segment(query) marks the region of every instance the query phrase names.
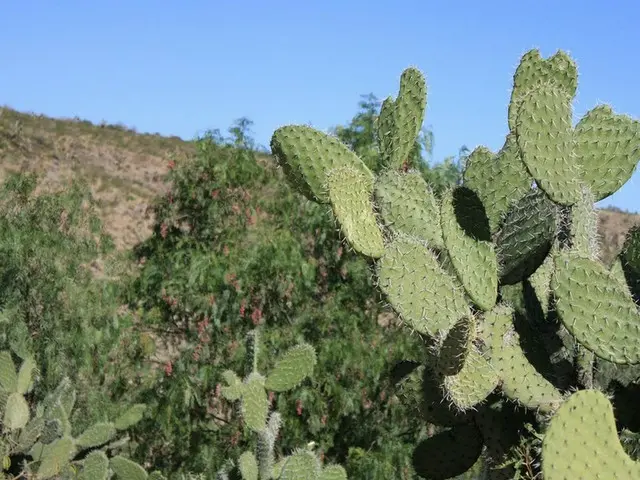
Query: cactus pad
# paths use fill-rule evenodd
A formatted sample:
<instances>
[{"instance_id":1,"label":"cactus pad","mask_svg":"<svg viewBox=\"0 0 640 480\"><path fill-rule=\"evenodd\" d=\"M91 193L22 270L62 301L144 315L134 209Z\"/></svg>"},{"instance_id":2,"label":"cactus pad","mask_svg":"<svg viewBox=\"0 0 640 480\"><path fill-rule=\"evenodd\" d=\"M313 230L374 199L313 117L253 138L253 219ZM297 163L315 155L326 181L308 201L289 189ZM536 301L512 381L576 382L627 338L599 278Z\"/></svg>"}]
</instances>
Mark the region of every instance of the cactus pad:
<instances>
[{"instance_id":1,"label":"cactus pad","mask_svg":"<svg viewBox=\"0 0 640 480\"><path fill-rule=\"evenodd\" d=\"M440 218L440 206L435 195L420 173L414 172L400 172L393 170L386 170L377 177L375 188L375 197L381 218L393 231L398 232L424 240L429 245L435 248L444 248Z\"/></svg>"},{"instance_id":2,"label":"cactus pad","mask_svg":"<svg viewBox=\"0 0 640 480\"><path fill-rule=\"evenodd\" d=\"M471 299L479 307L484 310L489 310L495 305L498 281L497 272L497 257L493 245L490 241L490 231L487 218L482 204L476 194L471 190L465 187L459 187L448 191L443 195L441 209L441 221L444 241L452 263L460 281Z\"/></svg>"},{"instance_id":3,"label":"cactus pad","mask_svg":"<svg viewBox=\"0 0 640 480\"><path fill-rule=\"evenodd\" d=\"M500 375L502 392L509 398L529 408L547 412L551 411L561 403L563 399L559 391L535 369L526 356L520 344L519 336L513 325L513 308L499 304L484 317L484 334L489 348L490 362Z\"/></svg>"},{"instance_id":4,"label":"cactus pad","mask_svg":"<svg viewBox=\"0 0 640 480\"><path fill-rule=\"evenodd\" d=\"M110 459L110 467L116 475L117 480L147 480L148 475L144 468L127 458L118 455Z\"/></svg>"},{"instance_id":5,"label":"cactus pad","mask_svg":"<svg viewBox=\"0 0 640 480\"><path fill-rule=\"evenodd\" d=\"M117 430L125 430L131 427L141 421L145 412L147 408L145 404L135 404L130 407L119 417L115 420L114 425Z\"/></svg>"},{"instance_id":6,"label":"cactus pad","mask_svg":"<svg viewBox=\"0 0 640 480\"><path fill-rule=\"evenodd\" d=\"M480 352L476 346L472 345L461 370L455 374L444 376L443 380L443 384L447 400L459 410L462 411L470 410L485 400L495 389L499 383L500 377L493 367Z\"/></svg>"},{"instance_id":7,"label":"cactus pad","mask_svg":"<svg viewBox=\"0 0 640 480\"><path fill-rule=\"evenodd\" d=\"M252 452L246 451L239 457L238 462L238 467L242 477L242 480L259 480L258 471L258 464L256 458Z\"/></svg>"},{"instance_id":8,"label":"cactus pad","mask_svg":"<svg viewBox=\"0 0 640 480\"><path fill-rule=\"evenodd\" d=\"M621 479L633 479L640 478L640 463L633 461L625 452L618 437L612 405L604 394L596 390L584 390L573 393L554 414L545 433L542 446L542 469L545 480L597 479L602 478Z\"/></svg>"},{"instance_id":9,"label":"cactus pad","mask_svg":"<svg viewBox=\"0 0 640 480\"><path fill-rule=\"evenodd\" d=\"M640 305L640 226L634 226L628 233L622 250L619 257L619 263L623 272L623 276L637 304Z\"/></svg>"},{"instance_id":10,"label":"cactus pad","mask_svg":"<svg viewBox=\"0 0 640 480\"><path fill-rule=\"evenodd\" d=\"M519 152L514 134L509 133L501 150L495 155L485 147L476 147L468 157L463 176L465 186L476 192L485 208L491 232L495 232L499 226L505 213L512 204L520 199L530 190L533 180L524 166Z\"/></svg>"},{"instance_id":11,"label":"cactus pad","mask_svg":"<svg viewBox=\"0 0 640 480\"><path fill-rule=\"evenodd\" d=\"M269 403L264 386L264 378L259 374L251 373L245 382L241 402L241 409L244 422L250 429L256 432L264 430L267 420Z\"/></svg>"},{"instance_id":12,"label":"cactus pad","mask_svg":"<svg viewBox=\"0 0 640 480\"><path fill-rule=\"evenodd\" d=\"M5 350L6 351L0 351L0 388L6 392L11 393L17 390L17 377L16 368L10 352Z\"/></svg>"},{"instance_id":13,"label":"cactus pad","mask_svg":"<svg viewBox=\"0 0 640 480\"><path fill-rule=\"evenodd\" d=\"M277 361L273 369L267 377L265 384L265 389L277 392L289 390L299 385L302 380L311 374L316 362L316 357L315 350L310 345L302 344L291 348Z\"/></svg>"},{"instance_id":14,"label":"cactus pad","mask_svg":"<svg viewBox=\"0 0 640 480\"><path fill-rule=\"evenodd\" d=\"M523 161L539 187L543 189L554 202L563 205L571 205L581 198L580 168L573 156L573 139L571 98L551 83L540 85L521 101L515 132L518 145L522 153Z\"/></svg>"},{"instance_id":15,"label":"cactus pad","mask_svg":"<svg viewBox=\"0 0 640 480\"><path fill-rule=\"evenodd\" d=\"M384 248L382 232L377 223L373 208L372 198L373 190L373 179L370 174L364 174L357 169L350 166L342 166L327 172L327 186L330 200L334 214L337 219L346 238L355 251L373 258L378 258L382 255Z\"/></svg>"},{"instance_id":16,"label":"cactus pad","mask_svg":"<svg viewBox=\"0 0 640 480\"><path fill-rule=\"evenodd\" d=\"M640 314L629 291L600 263L567 250L557 256L555 274L552 280L552 289L555 295L558 315L565 326L578 342L603 359L616 363L640 363Z\"/></svg>"},{"instance_id":17,"label":"cactus pad","mask_svg":"<svg viewBox=\"0 0 640 480\"><path fill-rule=\"evenodd\" d=\"M447 332L461 318L470 313L463 291L455 284L454 279L442 269L434 253L418 241L405 236L397 236L386 248L377 265L378 286L387 297L404 322L417 331L434 337L440 331Z\"/></svg>"},{"instance_id":18,"label":"cactus pad","mask_svg":"<svg viewBox=\"0 0 640 480\"><path fill-rule=\"evenodd\" d=\"M549 200L541 190L532 190L521 199L510 207L507 213L495 240L500 274L500 281L504 284L512 284L520 282L533 274L546 258L551 248L556 233L558 212L555 204Z\"/></svg>"},{"instance_id":19,"label":"cactus pad","mask_svg":"<svg viewBox=\"0 0 640 480\"><path fill-rule=\"evenodd\" d=\"M516 130L517 112L522 100L531 89L542 83L552 82L569 97L573 98L577 90L578 73L576 64L565 52L559 51L547 59L542 59L538 49L533 49L523 55L514 75L513 88L508 113L508 123L511 131Z\"/></svg>"},{"instance_id":20,"label":"cactus pad","mask_svg":"<svg viewBox=\"0 0 640 480\"><path fill-rule=\"evenodd\" d=\"M317 480L321 470L321 466L319 460L312 452L304 450L296 450L286 461L283 466L280 476L280 480L300 480L302 479Z\"/></svg>"},{"instance_id":21,"label":"cactus pad","mask_svg":"<svg viewBox=\"0 0 640 480\"><path fill-rule=\"evenodd\" d=\"M115 437L117 432L113 423L109 422L100 422L102 423L97 423L87 428L76 440L76 445L82 449L85 449L99 446L107 443Z\"/></svg>"},{"instance_id":22,"label":"cactus pad","mask_svg":"<svg viewBox=\"0 0 640 480\"><path fill-rule=\"evenodd\" d=\"M43 447L41 461L38 471L38 478L47 479L51 478L60 473L68 464L70 460L77 451L72 438L68 437L63 437Z\"/></svg>"},{"instance_id":23,"label":"cactus pad","mask_svg":"<svg viewBox=\"0 0 640 480\"><path fill-rule=\"evenodd\" d=\"M109 460L107 456L103 451L96 450L89 453L82 462L82 469L80 475L80 480L107 480L109 472Z\"/></svg>"},{"instance_id":24,"label":"cactus pad","mask_svg":"<svg viewBox=\"0 0 640 480\"><path fill-rule=\"evenodd\" d=\"M373 175L359 157L338 139L310 127L304 126L285 126L277 129L274 133L271 140L271 149L281 167L293 185L310 200L322 203L329 203L330 199L326 186L326 173L335 168L348 166L354 168L373 180Z\"/></svg>"},{"instance_id":25,"label":"cactus pad","mask_svg":"<svg viewBox=\"0 0 640 480\"><path fill-rule=\"evenodd\" d=\"M616 115L608 105L599 105L585 114L575 127L574 135L575 141L575 153L577 160L581 166L581 179L590 189L597 201L604 199L614 193L628 181L640 160L640 122L624 115Z\"/></svg>"},{"instance_id":26,"label":"cactus pad","mask_svg":"<svg viewBox=\"0 0 640 480\"><path fill-rule=\"evenodd\" d=\"M5 427L10 430L15 430L20 429L26 426L30 418L29 405L22 394L16 392L9 395L6 403L3 421Z\"/></svg>"},{"instance_id":27,"label":"cactus pad","mask_svg":"<svg viewBox=\"0 0 640 480\"><path fill-rule=\"evenodd\" d=\"M383 103L378 124L378 136L384 164L392 169L400 169L414 145L423 123L427 98L426 83L423 74L416 68L408 68L401 74L399 94L396 100L388 99Z\"/></svg>"}]
</instances>

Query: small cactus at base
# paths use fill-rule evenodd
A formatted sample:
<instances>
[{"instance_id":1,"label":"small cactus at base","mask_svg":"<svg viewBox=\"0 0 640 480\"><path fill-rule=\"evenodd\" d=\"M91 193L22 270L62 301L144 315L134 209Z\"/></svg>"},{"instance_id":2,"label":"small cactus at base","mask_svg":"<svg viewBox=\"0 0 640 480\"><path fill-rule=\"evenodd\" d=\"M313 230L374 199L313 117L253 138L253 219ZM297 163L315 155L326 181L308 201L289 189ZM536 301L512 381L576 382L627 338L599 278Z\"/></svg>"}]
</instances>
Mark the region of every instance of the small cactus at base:
<instances>
[{"instance_id":1,"label":"small cactus at base","mask_svg":"<svg viewBox=\"0 0 640 480\"><path fill-rule=\"evenodd\" d=\"M586 113L574 128L572 120L578 77L576 64L564 51L544 60L537 49L524 54L514 75L508 114L509 133L497 155L480 145L468 156L461 184L436 197L418 172L406 169L407 146L415 144L426 106L426 83L417 69L411 67L402 74L399 96L384 100L376 126L383 167L372 180L355 154L335 145L338 140L306 127L284 126L272 135L272 151L293 185L310 199L331 205L347 241L361 254L373 260L376 284L406 327L426 341L427 365L410 365L396 383L407 404L419 404L425 420L446 429L415 447L414 468L424 478L449 478L476 468L481 457L500 478L513 478L521 467L533 478L640 478L637 464L626 457L618 440L612 408L606 396L593 388L611 389L613 405L627 397L639 404L640 364L640 228L632 229L619 256L611 268L600 263L594 204L617 191L632 176L640 159L640 122L600 104ZM514 405L524 409L525 417L513 414ZM542 454L537 446L542 437Z\"/></svg>"},{"instance_id":2,"label":"small cactus at base","mask_svg":"<svg viewBox=\"0 0 640 480\"><path fill-rule=\"evenodd\" d=\"M246 334L247 354L245 370L248 375L243 379L230 370L224 372L223 376L228 384L222 388L222 394L227 400L239 403L241 415L245 423L257 436L256 452L246 451L235 461L229 460L217 474L219 479L227 479L232 471L236 471L243 480L347 480L346 472L340 465L330 465L323 467L318 457L312 451L305 449L295 451L292 455L275 460L274 446L281 426L281 418L278 412L269 412L267 397L267 391L283 392L294 388L312 374L316 361L316 352L309 344L300 344L291 348L279 357L270 373L266 377L257 372L257 356L259 349L260 329L255 329Z\"/></svg>"},{"instance_id":3,"label":"small cactus at base","mask_svg":"<svg viewBox=\"0 0 640 480\"><path fill-rule=\"evenodd\" d=\"M90 426L76 437L72 436L71 417L76 397L76 393L68 379L64 378L55 390L48 395L45 400L34 407L30 406L24 395L29 392L36 378L37 367L32 358L27 357L16 372L11 350L0 351L0 395L7 396L2 409L3 418L1 439L7 447L4 451L3 471L13 468L12 456L26 456L32 459L23 466L22 472L35 480L44 480L62 477L97 480L113 478L126 480L147 479L149 475L143 468L131 460L118 456L108 459L105 450L106 446L116 448L115 441L119 433L141 421L145 408L143 404L134 405L114 422L101 422ZM129 471L136 472L137 477L129 475ZM156 473L154 478L163 479L160 474ZM128 470L123 470L121 465L127 465Z\"/></svg>"}]
</instances>

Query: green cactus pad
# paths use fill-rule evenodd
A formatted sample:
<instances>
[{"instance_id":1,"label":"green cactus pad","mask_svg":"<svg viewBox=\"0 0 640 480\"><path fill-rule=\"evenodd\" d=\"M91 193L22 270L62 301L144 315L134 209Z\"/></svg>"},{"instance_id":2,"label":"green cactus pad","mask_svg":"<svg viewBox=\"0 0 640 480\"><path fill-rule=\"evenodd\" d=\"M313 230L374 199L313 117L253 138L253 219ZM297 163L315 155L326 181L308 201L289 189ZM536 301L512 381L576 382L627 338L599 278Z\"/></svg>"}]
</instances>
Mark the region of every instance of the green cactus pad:
<instances>
[{"instance_id":1,"label":"green cactus pad","mask_svg":"<svg viewBox=\"0 0 640 480\"><path fill-rule=\"evenodd\" d=\"M490 231L487 218L483 207L477 195L471 190L465 187L458 187L448 191L443 195L441 209L441 222L443 234L443 238L451 260L459 279L472 301L483 310L490 310L496 303L498 281L497 270L497 257L493 245L490 240Z\"/></svg>"},{"instance_id":2,"label":"green cactus pad","mask_svg":"<svg viewBox=\"0 0 640 480\"><path fill-rule=\"evenodd\" d=\"M242 415L244 422L249 428L255 432L263 431L266 426L269 404L264 385L264 379L260 374L252 373L248 377L243 390L241 406Z\"/></svg>"},{"instance_id":3,"label":"green cactus pad","mask_svg":"<svg viewBox=\"0 0 640 480\"><path fill-rule=\"evenodd\" d=\"M109 422L100 422L102 423L97 423L87 428L76 440L76 445L81 449L86 449L96 447L107 443L115 437L117 432L113 423Z\"/></svg>"},{"instance_id":4,"label":"green cactus pad","mask_svg":"<svg viewBox=\"0 0 640 480\"><path fill-rule=\"evenodd\" d=\"M46 418L44 424L42 434L39 441L43 444L48 444L61 437L64 433L64 428L61 421L56 418Z\"/></svg>"},{"instance_id":5,"label":"green cactus pad","mask_svg":"<svg viewBox=\"0 0 640 480\"><path fill-rule=\"evenodd\" d=\"M466 411L472 409L485 400L496 388L499 384L500 378L492 366L484 357L475 345L471 345L471 348L464 362L463 368L457 374L444 376L443 381L443 385L447 400L457 409L461 411Z\"/></svg>"},{"instance_id":6,"label":"green cactus pad","mask_svg":"<svg viewBox=\"0 0 640 480\"><path fill-rule=\"evenodd\" d=\"M581 166L581 179L590 189L598 202L614 193L627 182L632 175L640 159L640 122L624 115L616 115L608 105L599 105L585 114L575 127L574 135L575 143L574 151L578 162Z\"/></svg>"},{"instance_id":7,"label":"green cactus pad","mask_svg":"<svg viewBox=\"0 0 640 480\"><path fill-rule=\"evenodd\" d=\"M274 464L272 471L272 477L273 479L277 479L279 480L281 477L282 470L284 466L284 465L288 459L288 457L284 457Z\"/></svg>"},{"instance_id":8,"label":"green cactus pad","mask_svg":"<svg viewBox=\"0 0 640 480\"><path fill-rule=\"evenodd\" d=\"M552 246L556 233L558 214L557 206L540 190L532 190L510 207L495 239L501 284L514 284L522 281L532 275L540 266L547 256Z\"/></svg>"},{"instance_id":9,"label":"green cactus pad","mask_svg":"<svg viewBox=\"0 0 640 480\"><path fill-rule=\"evenodd\" d=\"M160 472L159 471L155 471L151 473L150 473L148 477L148 480L167 480L165 476Z\"/></svg>"},{"instance_id":10,"label":"green cactus pad","mask_svg":"<svg viewBox=\"0 0 640 480\"><path fill-rule=\"evenodd\" d=\"M380 112L384 119L379 124L378 137L383 140L380 143L384 164L391 169L400 169L414 145L423 123L427 98L426 82L421 72L415 68L408 68L401 74L399 94L395 102L386 104L384 112Z\"/></svg>"},{"instance_id":11,"label":"green cactus pad","mask_svg":"<svg viewBox=\"0 0 640 480\"><path fill-rule=\"evenodd\" d=\"M462 474L471 468L477 461L482 451L483 441L481 433L474 424L462 424L437 434L420 442L414 450L412 457L413 466L417 474L424 478L432 480L445 480Z\"/></svg>"},{"instance_id":12,"label":"green cactus pad","mask_svg":"<svg viewBox=\"0 0 640 480\"><path fill-rule=\"evenodd\" d=\"M289 457L287 459L283 466L279 479L282 480L317 480L321 471L321 467L319 459L311 452L306 450L297 450Z\"/></svg>"},{"instance_id":13,"label":"green cactus pad","mask_svg":"<svg viewBox=\"0 0 640 480\"><path fill-rule=\"evenodd\" d=\"M13 393L8 396L3 419L3 424L6 429L13 430L20 429L26 426L30 418L29 406L23 395L19 393Z\"/></svg>"},{"instance_id":14,"label":"green cactus pad","mask_svg":"<svg viewBox=\"0 0 640 480\"><path fill-rule=\"evenodd\" d=\"M27 453L38 440L44 430L45 421L43 417L33 417L28 423L20 432L15 450L16 452Z\"/></svg>"},{"instance_id":15,"label":"green cactus pad","mask_svg":"<svg viewBox=\"0 0 640 480\"><path fill-rule=\"evenodd\" d=\"M241 474L243 480L258 480L258 464L253 452L247 451L240 455L238 462L238 467Z\"/></svg>"},{"instance_id":16,"label":"green cactus pad","mask_svg":"<svg viewBox=\"0 0 640 480\"><path fill-rule=\"evenodd\" d=\"M551 280L555 269L554 257L556 253L553 247L541 265L528 279L535 293L535 295L542 309L544 316L548 315L551 298Z\"/></svg>"},{"instance_id":17,"label":"green cactus pad","mask_svg":"<svg viewBox=\"0 0 640 480\"><path fill-rule=\"evenodd\" d=\"M58 439L51 443L43 446L40 465L38 469L38 478L43 480L51 478L59 474L68 464L70 460L76 453L76 448L72 438L67 436Z\"/></svg>"},{"instance_id":18,"label":"green cactus pad","mask_svg":"<svg viewBox=\"0 0 640 480\"><path fill-rule=\"evenodd\" d=\"M600 256L600 248L598 230L598 215L594 206L595 200L593 194L587 187L583 187L580 200L571 207L571 224L570 228L571 238L571 249L583 256L597 260Z\"/></svg>"},{"instance_id":19,"label":"green cactus pad","mask_svg":"<svg viewBox=\"0 0 640 480\"><path fill-rule=\"evenodd\" d=\"M67 412L62 405L60 400L59 400L51 406L46 412L46 417L50 420L54 420L54 419L59 421L64 435L70 435L71 431L71 425L69 420L69 416Z\"/></svg>"},{"instance_id":20,"label":"green cactus pad","mask_svg":"<svg viewBox=\"0 0 640 480\"><path fill-rule=\"evenodd\" d=\"M288 350L276 363L273 369L267 377L265 384L265 389L277 392L281 392L295 388L298 385L307 377L311 375L316 362L316 356L314 348L310 345L306 344L300 344Z\"/></svg>"},{"instance_id":21,"label":"green cactus pad","mask_svg":"<svg viewBox=\"0 0 640 480\"><path fill-rule=\"evenodd\" d=\"M0 351L0 388L1 388L8 393L14 393L17 389L17 377L16 368L10 352L5 350L6 351Z\"/></svg>"},{"instance_id":22,"label":"green cactus pad","mask_svg":"<svg viewBox=\"0 0 640 480\"><path fill-rule=\"evenodd\" d=\"M440 266L434 253L417 240L402 236L398 236L385 248L385 252L377 264L377 276L378 286L387 297L404 322L413 329L421 333L434 336L439 332L448 332L460 318L469 315L470 311L463 292Z\"/></svg>"},{"instance_id":23,"label":"green cactus pad","mask_svg":"<svg viewBox=\"0 0 640 480\"><path fill-rule=\"evenodd\" d=\"M485 316L483 325L486 342L489 348L490 362L500 376L502 384L501 388L504 395L531 409L538 409L543 412L549 412L556 408L563 400L561 393L537 371L527 358L520 345L519 336L513 326L513 308L499 304Z\"/></svg>"},{"instance_id":24,"label":"green cactus pad","mask_svg":"<svg viewBox=\"0 0 640 480\"><path fill-rule=\"evenodd\" d=\"M328 465L324 467L318 477L318 480L347 480L347 474L345 469L341 465L337 465L333 464L334 465Z\"/></svg>"},{"instance_id":25,"label":"green cactus pad","mask_svg":"<svg viewBox=\"0 0 640 480\"><path fill-rule=\"evenodd\" d=\"M625 276L625 272L622 261L619 254L619 256L615 258L609 269L610 273L616 278L621 285L627 286L627 281Z\"/></svg>"},{"instance_id":26,"label":"green cactus pad","mask_svg":"<svg viewBox=\"0 0 640 480\"><path fill-rule=\"evenodd\" d=\"M584 390L573 393L554 414L546 430L542 445L542 470L545 480L602 479L640 479L640 463L632 460L624 450L618 437L612 404L604 394L596 390Z\"/></svg>"},{"instance_id":27,"label":"green cactus pad","mask_svg":"<svg viewBox=\"0 0 640 480\"><path fill-rule=\"evenodd\" d=\"M623 248L619 256L620 262L626 282L636 302L640 305L640 225L631 228L627 235Z\"/></svg>"},{"instance_id":28,"label":"green cactus pad","mask_svg":"<svg viewBox=\"0 0 640 480\"><path fill-rule=\"evenodd\" d=\"M442 375L454 375L460 372L464 365L467 357L472 348L473 342L476 337L476 330L475 319L472 315L459 320L447 334L442 343L437 350L436 367L437 371Z\"/></svg>"},{"instance_id":29,"label":"green cactus pad","mask_svg":"<svg viewBox=\"0 0 640 480\"><path fill-rule=\"evenodd\" d=\"M393 170L386 170L379 175L376 180L375 191L376 204L382 219L394 232L400 232L424 240L430 246L440 249L444 247L440 218L440 206L435 195L420 173L414 172L401 172Z\"/></svg>"},{"instance_id":30,"label":"green cactus pad","mask_svg":"<svg viewBox=\"0 0 640 480\"><path fill-rule=\"evenodd\" d=\"M609 388L613 381L625 387L635 383L640 384L640 364L630 365L626 365L616 364L596 357L593 371L594 381L601 389L605 390Z\"/></svg>"},{"instance_id":31,"label":"green cactus pad","mask_svg":"<svg viewBox=\"0 0 640 480\"><path fill-rule=\"evenodd\" d=\"M100 450L96 450L89 453L82 462L82 469L79 478L81 480L107 480L109 473L109 460L106 454Z\"/></svg>"},{"instance_id":32,"label":"green cactus pad","mask_svg":"<svg viewBox=\"0 0 640 480\"><path fill-rule=\"evenodd\" d=\"M244 390L245 385L242 382L238 375L234 372L230 370L225 370L222 374L224 380L228 385L221 387L221 393L223 397L230 401L235 401L240 399Z\"/></svg>"},{"instance_id":33,"label":"green cactus pad","mask_svg":"<svg viewBox=\"0 0 640 480\"><path fill-rule=\"evenodd\" d=\"M395 102L392 96L388 96L381 104L380 112L378 116L375 120L375 127L379 149L383 158L389 161L393 148L394 131L395 127L394 118Z\"/></svg>"},{"instance_id":34,"label":"green cactus pad","mask_svg":"<svg viewBox=\"0 0 640 480\"><path fill-rule=\"evenodd\" d=\"M581 200L582 186L580 182L580 168L573 155L573 139L571 98L555 86L549 83L540 85L531 91L521 102L515 131L517 143L520 149L524 163L535 180L538 187L544 190L554 202L563 205L571 205Z\"/></svg>"},{"instance_id":35,"label":"green cactus pad","mask_svg":"<svg viewBox=\"0 0 640 480\"><path fill-rule=\"evenodd\" d=\"M616 279L601 263L569 251L565 251L557 255L555 272L552 282L552 289L556 298L556 310L561 321L578 342L603 359L616 363L640 363L640 313L628 289L624 288Z\"/></svg>"},{"instance_id":36,"label":"green cactus pad","mask_svg":"<svg viewBox=\"0 0 640 480\"><path fill-rule=\"evenodd\" d=\"M347 166L354 168L373 180L373 175L360 158L338 139L310 127L298 125L291 125L278 128L274 133L271 140L271 149L281 167L291 183L303 194L311 200L320 203L330 203L330 198L326 186L326 176L327 172L336 168Z\"/></svg>"},{"instance_id":37,"label":"green cactus pad","mask_svg":"<svg viewBox=\"0 0 640 480\"><path fill-rule=\"evenodd\" d=\"M531 188L533 180L523 163L516 142L515 135L510 133L507 137L501 150L495 155L488 149L482 146L474 149L468 158L463 176L465 186L476 192L485 208L491 232L495 232L498 228L504 215L512 204L522 198Z\"/></svg>"},{"instance_id":38,"label":"green cactus pad","mask_svg":"<svg viewBox=\"0 0 640 480\"><path fill-rule=\"evenodd\" d=\"M135 404L128 409L119 417L115 420L114 425L117 430L126 430L133 426L142 420L144 413L147 408L145 404Z\"/></svg>"},{"instance_id":39,"label":"green cactus pad","mask_svg":"<svg viewBox=\"0 0 640 480\"><path fill-rule=\"evenodd\" d=\"M383 254L384 248L383 235L377 223L373 208L372 198L373 190L373 177L369 174L364 174L357 169L349 166L328 170L326 177L329 196L333 211L347 240L354 250L368 257L378 258Z\"/></svg>"},{"instance_id":40,"label":"green cactus pad","mask_svg":"<svg viewBox=\"0 0 640 480\"><path fill-rule=\"evenodd\" d=\"M23 362L19 370L17 375L16 390L18 393L25 394L30 391L32 384L33 378L33 374L37 367L35 361L32 357L27 357Z\"/></svg>"},{"instance_id":41,"label":"green cactus pad","mask_svg":"<svg viewBox=\"0 0 640 480\"><path fill-rule=\"evenodd\" d=\"M565 52L559 51L547 59L542 59L538 49L534 49L524 54L514 75L514 83L508 111L508 124L511 131L515 131L517 119L517 112L524 96L533 88L542 83L552 82L572 99L575 95L577 90L578 77L576 64Z\"/></svg>"},{"instance_id":42,"label":"green cactus pad","mask_svg":"<svg viewBox=\"0 0 640 480\"><path fill-rule=\"evenodd\" d=\"M117 480L147 480L148 476L147 472L145 471L143 467L129 459L118 455L110 459L110 467L115 474Z\"/></svg>"}]
</instances>

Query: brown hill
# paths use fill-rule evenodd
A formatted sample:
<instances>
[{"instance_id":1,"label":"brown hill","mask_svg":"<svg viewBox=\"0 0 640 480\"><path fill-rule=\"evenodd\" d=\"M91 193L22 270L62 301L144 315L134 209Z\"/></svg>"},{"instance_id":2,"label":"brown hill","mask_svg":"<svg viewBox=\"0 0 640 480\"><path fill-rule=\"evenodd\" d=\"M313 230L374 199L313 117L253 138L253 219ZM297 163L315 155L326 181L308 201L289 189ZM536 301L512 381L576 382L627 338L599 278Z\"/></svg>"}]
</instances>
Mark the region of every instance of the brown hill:
<instances>
[{"instance_id":1,"label":"brown hill","mask_svg":"<svg viewBox=\"0 0 640 480\"><path fill-rule=\"evenodd\" d=\"M39 115L22 113L7 107L0 107L0 181L4 181L8 172L23 169L40 173L43 177L37 192L54 191L64 187L71 177L82 177L88 181L95 197L100 203L99 210L107 231L112 235L118 250L128 249L151 234L152 217L146 210L155 196L165 193L167 188L162 181L162 176L167 172L169 159L187 156L194 151L194 145L177 137L164 137L158 134L141 134L125 126L105 124L96 125L80 119L55 119ZM612 209L599 210L599 224L602 241L603 260L609 262L620 248L630 227L640 223L640 215Z\"/></svg>"}]
</instances>

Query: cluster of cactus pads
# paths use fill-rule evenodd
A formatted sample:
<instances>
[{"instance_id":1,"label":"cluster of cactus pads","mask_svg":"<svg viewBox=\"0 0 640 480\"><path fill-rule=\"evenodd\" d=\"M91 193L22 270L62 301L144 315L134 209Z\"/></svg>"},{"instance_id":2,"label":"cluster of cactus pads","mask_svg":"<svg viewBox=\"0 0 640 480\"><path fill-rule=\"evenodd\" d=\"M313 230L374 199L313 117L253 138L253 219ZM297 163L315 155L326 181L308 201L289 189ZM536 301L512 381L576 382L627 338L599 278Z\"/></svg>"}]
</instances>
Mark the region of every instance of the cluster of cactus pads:
<instances>
[{"instance_id":1,"label":"cluster of cactus pads","mask_svg":"<svg viewBox=\"0 0 640 480\"><path fill-rule=\"evenodd\" d=\"M56 389L47 396L44 401L32 408L27 398L32 390L38 369L32 357L25 357L17 370L11 350L0 351L0 410L2 414L2 434L0 438L0 452L3 464L0 479L27 478L37 480L55 479L70 480L164 480L159 471L148 474L143 467L121 455L107 455L120 449L128 442L128 437L119 435L141 420L146 407L142 404L135 404L116 420L96 423L74 437L72 427L72 415L77 393L67 378L63 379Z\"/></svg>"},{"instance_id":2,"label":"cluster of cactus pads","mask_svg":"<svg viewBox=\"0 0 640 480\"><path fill-rule=\"evenodd\" d=\"M284 126L273 132L271 150L290 182L311 201L329 205L349 246L370 261L379 288L405 325L425 339L429 359L426 364L404 363L404 379L419 376L420 410L429 422L445 428L419 444L414 453L414 468L423 478L442 479L457 476L483 462L492 466L490 478L512 478L515 468L504 463L513 446L518 444L527 424L536 426L538 460L530 468L539 469L546 480L603 478L640 479L640 465L629 456L618 438L618 428L640 423L640 228L630 231L622 252L611 267L599 260L595 203L611 195L631 177L640 158L640 123L601 104L592 109L573 127L572 102L577 90L577 64L561 50L545 60L536 49L524 54L516 71L508 113L509 132L499 153L480 146L467 159L462 183L436 196L420 174L407 168L407 158L423 123L426 104L426 82L419 70L410 67L401 75L399 95L384 101L376 124L382 168L374 174L356 154L335 138L307 126Z\"/></svg>"},{"instance_id":3,"label":"cluster of cactus pads","mask_svg":"<svg viewBox=\"0 0 640 480\"><path fill-rule=\"evenodd\" d=\"M313 372L316 361L316 354L314 348L307 344L301 344L291 348L277 360L272 371L266 377L257 371L259 348L259 329L249 331L246 340L246 368L244 380L230 369L222 373L227 385L222 388L222 395L229 401L237 402L239 410L245 424L257 437L255 453L247 449L237 461L228 461L216 475L219 480L239 479L246 480L347 480L347 474L341 465L322 465L317 455L310 448L298 449L291 454L276 461L274 447L281 425L281 418L278 412L269 412L268 392L283 392L294 388Z\"/></svg>"}]
</instances>

